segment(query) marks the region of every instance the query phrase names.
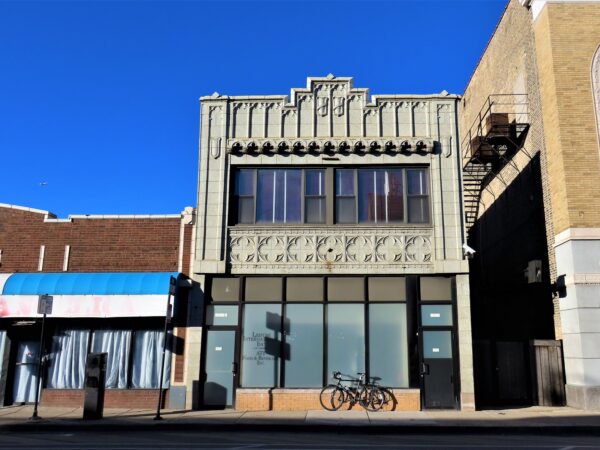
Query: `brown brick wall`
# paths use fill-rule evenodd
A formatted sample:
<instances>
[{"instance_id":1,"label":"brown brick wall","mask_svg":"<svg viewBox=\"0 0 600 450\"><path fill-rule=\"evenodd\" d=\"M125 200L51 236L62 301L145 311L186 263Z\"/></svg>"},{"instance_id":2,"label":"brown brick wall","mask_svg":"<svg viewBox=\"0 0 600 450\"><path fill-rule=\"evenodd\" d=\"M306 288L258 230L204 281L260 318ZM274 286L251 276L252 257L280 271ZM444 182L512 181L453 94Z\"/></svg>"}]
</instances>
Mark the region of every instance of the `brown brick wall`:
<instances>
[{"instance_id":1,"label":"brown brick wall","mask_svg":"<svg viewBox=\"0 0 600 450\"><path fill-rule=\"evenodd\" d=\"M184 383L185 363L185 357L184 352L179 352L175 354L173 370L173 381L177 383ZM175 330L175 334L179 339L182 343L185 342L187 333L187 328L183 327L179 327Z\"/></svg>"},{"instance_id":2,"label":"brown brick wall","mask_svg":"<svg viewBox=\"0 0 600 450\"><path fill-rule=\"evenodd\" d=\"M107 271L125 272L140 271L177 271L179 258L180 218L99 218L81 219L75 218L70 222L44 221L44 214L13 208L0 207L0 249L2 253L0 272L37 272L41 244L45 246L43 272L62 272L66 244L70 246L68 272ZM189 265L192 225L185 225L183 271L187 272Z\"/></svg>"},{"instance_id":3,"label":"brown brick wall","mask_svg":"<svg viewBox=\"0 0 600 450\"><path fill-rule=\"evenodd\" d=\"M600 170L600 160L591 82L591 65L593 56L600 43L600 3L548 3L534 23L535 38L539 69L546 143L548 151L550 184L554 217L554 228L556 234L573 227L600 228L600 186L598 182Z\"/></svg>"},{"instance_id":4,"label":"brown brick wall","mask_svg":"<svg viewBox=\"0 0 600 450\"><path fill-rule=\"evenodd\" d=\"M123 408L130 409L134 408L147 409L151 409L156 408L159 391L152 389L138 389L132 390L106 389L105 394L104 408ZM42 389L40 404L44 406L69 407L83 407L84 397L84 390L72 389ZM168 390L163 392L163 407L167 403L168 397Z\"/></svg>"},{"instance_id":5,"label":"brown brick wall","mask_svg":"<svg viewBox=\"0 0 600 450\"><path fill-rule=\"evenodd\" d=\"M192 270L191 265L194 263L191 259L191 253L193 242L192 244L192 239L193 225L185 225L184 234L183 262L182 272L187 274L191 274Z\"/></svg>"},{"instance_id":6,"label":"brown brick wall","mask_svg":"<svg viewBox=\"0 0 600 450\"><path fill-rule=\"evenodd\" d=\"M236 392L235 409L242 411L266 411L271 410L282 411L323 410L319 400L320 389L238 389ZM396 401L393 406L391 403L385 408L386 410L409 411L420 411L420 391L412 389L398 389L393 391ZM353 409L360 409L361 407L357 405Z\"/></svg>"}]
</instances>

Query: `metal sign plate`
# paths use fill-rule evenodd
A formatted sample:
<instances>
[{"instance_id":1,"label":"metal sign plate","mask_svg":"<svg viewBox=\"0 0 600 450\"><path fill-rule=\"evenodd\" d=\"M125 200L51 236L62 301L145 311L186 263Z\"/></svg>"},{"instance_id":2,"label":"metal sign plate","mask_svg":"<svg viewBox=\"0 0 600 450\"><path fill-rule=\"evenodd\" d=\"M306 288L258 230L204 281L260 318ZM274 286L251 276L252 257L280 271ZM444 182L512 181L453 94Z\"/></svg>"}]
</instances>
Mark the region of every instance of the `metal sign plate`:
<instances>
[{"instance_id":1,"label":"metal sign plate","mask_svg":"<svg viewBox=\"0 0 600 450\"><path fill-rule=\"evenodd\" d=\"M176 294L177 282L176 278L172 277L170 279L169 294L173 296Z\"/></svg>"},{"instance_id":2,"label":"metal sign plate","mask_svg":"<svg viewBox=\"0 0 600 450\"><path fill-rule=\"evenodd\" d=\"M53 300L53 296L49 295L40 295L38 299L38 314L44 314L48 315L52 314Z\"/></svg>"}]
</instances>

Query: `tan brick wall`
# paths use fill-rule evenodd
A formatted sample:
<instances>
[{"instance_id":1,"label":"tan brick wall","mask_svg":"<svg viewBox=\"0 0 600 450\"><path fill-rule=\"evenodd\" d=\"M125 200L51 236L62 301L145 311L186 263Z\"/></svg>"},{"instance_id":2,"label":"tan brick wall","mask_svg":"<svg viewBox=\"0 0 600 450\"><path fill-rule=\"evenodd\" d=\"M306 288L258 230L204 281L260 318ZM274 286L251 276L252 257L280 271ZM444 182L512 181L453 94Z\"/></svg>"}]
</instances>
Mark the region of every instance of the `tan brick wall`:
<instances>
[{"instance_id":1,"label":"tan brick wall","mask_svg":"<svg viewBox=\"0 0 600 450\"><path fill-rule=\"evenodd\" d=\"M323 410L319 400L319 396L320 390L316 389L237 389L236 394L235 409L242 411L266 411L271 410L282 411ZM396 401L392 404L386 405L385 410L410 411L420 411L420 391L417 389L397 389L393 391ZM359 405L355 405L353 409L362 409Z\"/></svg>"},{"instance_id":2,"label":"tan brick wall","mask_svg":"<svg viewBox=\"0 0 600 450\"><path fill-rule=\"evenodd\" d=\"M534 23L535 38L538 60L545 134L549 163L548 167L552 200L555 235L571 227L600 227L600 161L591 83L591 65L593 56L600 43L600 3L548 3Z\"/></svg>"},{"instance_id":3,"label":"tan brick wall","mask_svg":"<svg viewBox=\"0 0 600 450\"><path fill-rule=\"evenodd\" d=\"M545 223L550 279L555 280L557 275L554 251L554 236L553 203L551 199L550 177L548 167L551 162L546 148L538 69L538 59L544 59L545 55L536 54L536 44L529 10L521 5L519 0L510 0L498 25L465 90L459 116L459 122L463 136L470 129L487 97L493 94L527 94L529 106L529 115L530 130L523 148L490 184L483 193L479 214L483 214L505 190L536 154L540 156ZM556 338L560 340L561 334L558 298L554 298L554 321Z\"/></svg>"}]
</instances>

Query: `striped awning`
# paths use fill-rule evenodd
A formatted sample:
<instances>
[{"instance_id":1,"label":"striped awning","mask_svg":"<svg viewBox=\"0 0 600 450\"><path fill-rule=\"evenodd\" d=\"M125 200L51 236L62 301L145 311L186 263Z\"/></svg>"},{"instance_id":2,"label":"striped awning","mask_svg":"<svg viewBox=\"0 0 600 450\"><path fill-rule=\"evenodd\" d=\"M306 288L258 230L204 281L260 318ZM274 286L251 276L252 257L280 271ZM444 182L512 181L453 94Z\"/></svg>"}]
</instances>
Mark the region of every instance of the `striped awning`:
<instances>
[{"instance_id":1,"label":"striped awning","mask_svg":"<svg viewBox=\"0 0 600 450\"><path fill-rule=\"evenodd\" d=\"M54 296L53 317L137 317L164 316L166 312L166 297L169 292L171 278L180 279L181 274L174 272L126 272L66 273L28 273L0 274L0 317L36 317L38 296L46 294Z\"/></svg>"}]
</instances>

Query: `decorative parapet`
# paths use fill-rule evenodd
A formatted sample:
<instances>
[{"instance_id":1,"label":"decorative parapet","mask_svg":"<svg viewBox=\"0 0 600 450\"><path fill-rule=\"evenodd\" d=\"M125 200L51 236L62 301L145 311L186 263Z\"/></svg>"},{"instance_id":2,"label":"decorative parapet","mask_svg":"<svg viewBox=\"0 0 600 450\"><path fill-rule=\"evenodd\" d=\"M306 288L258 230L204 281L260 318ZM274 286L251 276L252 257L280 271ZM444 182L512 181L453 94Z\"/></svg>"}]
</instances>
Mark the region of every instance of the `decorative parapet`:
<instances>
[{"instance_id":1,"label":"decorative parapet","mask_svg":"<svg viewBox=\"0 0 600 450\"><path fill-rule=\"evenodd\" d=\"M433 231L429 228L371 228L361 227L345 228L275 227L233 227L229 229L228 254L228 262L231 266L232 273L249 273L270 271L285 272L290 269L314 272L325 272L348 273L391 270L395 272L413 269L425 272L433 266Z\"/></svg>"},{"instance_id":2,"label":"decorative parapet","mask_svg":"<svg viewBox=\"0 0 600 450\"><path fill-rule=\"evenodd\" d=\"M292 139L278 138L250 139L229 139L227 145L227 152L231 154L254 154L265 153L298 154L343 153L403 153L407 154L414 153L432 153L434 149L434 139L423 137L408 137L404 138L390 137L377 139L354 138L330 139Z\"/></svg>"}]
</instances>

